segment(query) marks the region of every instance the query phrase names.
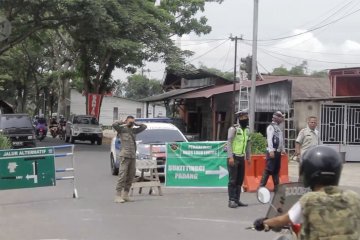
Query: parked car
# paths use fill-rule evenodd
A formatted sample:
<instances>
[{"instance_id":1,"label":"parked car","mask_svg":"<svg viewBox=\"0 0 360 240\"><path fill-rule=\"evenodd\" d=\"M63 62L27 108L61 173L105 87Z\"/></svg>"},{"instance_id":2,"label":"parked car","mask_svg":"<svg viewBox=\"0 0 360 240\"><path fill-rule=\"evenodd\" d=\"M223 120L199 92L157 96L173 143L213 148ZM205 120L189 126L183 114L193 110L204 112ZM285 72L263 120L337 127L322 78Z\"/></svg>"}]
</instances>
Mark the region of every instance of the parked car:
<instances>
[{"instance_id":1,"label":"parked car","mask_svg":"<svg viewBox=\"0 0 360 240\"><path fill-rule=\"evenodd\" d=\"M153 157L157 160L159 176L164 177L164 167L166 159L166 148L165 144L168 142L186 142L188 141L181 131L177 127L170 123L150 122L146 122L147 128L142 132L136 135L136 142L137 146L136 159L139 160L143 160L150 159L151 156L150 151L150 145L152 145L153 153ZM117 154L121 148L121 143L119 137L114 137L111 142L110 162L111 168L111 172L113 175L117 175L119 170L119 159L116 159ZM141 174L139 170L137 170L137 177Z\"/></svg>"},{"instance_id":2,"label":"parked car","mask_svg":"<svg viewBox=\"0 0 360 240\"><path fill-rule=\"evenodd\" d=\"M72 115L66 125L65 132L65 142L68 142L75 143L76 140L86 141L90 141L91 143L92 144L97 143L97 145L101 145L102 144L103 132L101 126L98 122L96 118L96 117L89 115Z\"/></svg>"},{"instance_id":3,"label":"parked car","mask_svg":"<svg viewBox=\"0 0 360 240\"><path fill-rule=\"evenodd\" d=\"M36 147L36 143L35 130L32 124L30 116L27 114L0 114L0 132L1 132L10 139L13 148L27 148Z\"/></svg>"}]
</instances>

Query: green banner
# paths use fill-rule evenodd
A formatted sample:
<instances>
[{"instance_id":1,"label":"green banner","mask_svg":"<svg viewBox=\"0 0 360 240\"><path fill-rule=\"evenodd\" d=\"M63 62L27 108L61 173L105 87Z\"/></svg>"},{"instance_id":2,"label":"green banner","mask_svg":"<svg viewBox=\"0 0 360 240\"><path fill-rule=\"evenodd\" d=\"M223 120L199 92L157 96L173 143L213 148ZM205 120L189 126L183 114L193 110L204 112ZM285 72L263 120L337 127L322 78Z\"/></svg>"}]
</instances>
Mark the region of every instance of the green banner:
<instances>
[{"instance_id":1,"label":"green banner","mask_svg":"<svg viewBox=\"0 0 360 240\"><path fill-rule=\"evenodd\" d=\"M166 178L165 186L182 187L226 187L228 183L227 158L226 142L220 141L214 142L191 142L171 143L167 143L166 150Z\"/></svg>"},{"instance_id":2,"label":"green banner","mask_svg":"<svg viewBox=\"0 0 360 240\"><path fill-rule=\"evenodd\" d=\"M0 190L6 189L29 188L47 186L55 186L55 175L54 152L54 148L37 148L2 150L0 152Z\"/></svg>"}]
</instances>

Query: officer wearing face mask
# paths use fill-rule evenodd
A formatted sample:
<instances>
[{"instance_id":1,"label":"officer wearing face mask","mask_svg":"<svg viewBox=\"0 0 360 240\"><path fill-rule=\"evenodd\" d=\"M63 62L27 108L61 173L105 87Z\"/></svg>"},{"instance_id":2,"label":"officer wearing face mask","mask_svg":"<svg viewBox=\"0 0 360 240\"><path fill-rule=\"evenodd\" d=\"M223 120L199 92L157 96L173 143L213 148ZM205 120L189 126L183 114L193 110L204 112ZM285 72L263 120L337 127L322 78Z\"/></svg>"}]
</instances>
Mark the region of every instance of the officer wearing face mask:
<instances>
[{"instance_id":1,"label":"officer wearing face mask","mask_svg":"<svg viewBox=\"0 0 360 240\"><path fill-rule=\"evenodd\" d=\"M228 131L227 147L228 155L228 163L227 161L229 175L228 190L228 195L229 199L228 206L230 208L244 207L248 205L240 201L241 188L243 183L245 171L245 158L249 164L250 163L249 132L248 123L249 125L248 110L246 109L240 111L236 113L236 124L230 127Z\"/></svg>"},{"instance_id":2,"label":"officer wearing face mask","mask_svg":"<svg viewBox=\"0 0 360 240\"><path fill-rule=\"evenodd\" d=\"M114 122L112 126L117 132L121 142L121 150L118 157L120 158L119 178L117 184L116 189L117 193L114 201L117 203L122 203L126 202L131 201L128 195L131 185L135 176L136 170L136 146L135 135L145 130L148 127L144 124L136 124L133 116L128 116L124 122L120 121Z\"/></svg>"},{"instance_id":3,"label":"officer wearing face mask","mask_svg":"<svg viewBox=\"0 0 360 240\"><path fill-rule=\"evenodd\" d=\"M281 166L281 154L285 154L284 142L282 130L279 126L284 120L284 115L280 111L276 111L272 117L272 123L268 126L266 131L267 133L267 145L266 162L266 166L264 170L260 184L261 187L264 187L267 183L269 176L271 175L273 180L274 186L274 191L276 191L279 184L279 173Z\"/></svg>"}]
</instances>

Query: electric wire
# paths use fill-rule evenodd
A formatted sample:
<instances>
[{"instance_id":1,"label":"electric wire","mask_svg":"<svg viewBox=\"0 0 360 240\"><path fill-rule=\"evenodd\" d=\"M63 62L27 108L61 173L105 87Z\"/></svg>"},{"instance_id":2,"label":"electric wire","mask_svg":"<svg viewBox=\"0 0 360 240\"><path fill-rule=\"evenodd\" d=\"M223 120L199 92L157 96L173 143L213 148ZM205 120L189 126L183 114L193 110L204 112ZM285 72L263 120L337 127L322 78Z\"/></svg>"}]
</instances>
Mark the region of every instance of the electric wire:
<instances>
[{"instance_id":1,"label":"electric wire","mask_svg":"<svg viewBox=\"0 0 360 240\"><path fill-rule=\"evenodd\" d=\"M194 58L189 60L188 63L194 62L193 61L198 59L204 56L213 51L228 41L230 40L228 39L225 40L216 46L212 48L204 53Z\"/></svg>"},{"instance_id":2,"label":"electric wire","mask_svg":"<svg viewBox=\"0 0 360 240\"><path fill-rule=\"evenodd\" d=\"M269 39L258 39L257 41L265 42L270 41L274 41L286 39L292 38L303 35L307 33L315 31L321 29L337 22L360 11L360 8L354 11L350 12L351 13L345 15L345 16L338 18L327 23L311 29L305 31L300 33L287 36L275 38ZM242 39L245 41L252 41L252 39Z\"/></svg>"},{"instance_id":3,"label":"electric wire","mask_svg":"<svg viewBox=\"0 0 360 240\"><path fill-rule=\"evenodd\" d=\"M338 12L340 11L345 7L346 7L354 1L352 0L351 1L342 6L342 7L335 12L318 23L312 26L313 27L317 26L324 22L328 19L333 16ZM310 23L314 21L316 19L312 20L300 25L301 26L296 27L296 29L300 29L303 28ZM334 7L329 10L324 14L321 15L325 16L331 12L335 9L337 9L340 4L343 4L341 3L339 4L338 4ZM289 33L287 31L286 33L280 34L275 37L280 37L284 35ZM319 17L316 18L319 19Z\"/></svg>"}]
</instances>

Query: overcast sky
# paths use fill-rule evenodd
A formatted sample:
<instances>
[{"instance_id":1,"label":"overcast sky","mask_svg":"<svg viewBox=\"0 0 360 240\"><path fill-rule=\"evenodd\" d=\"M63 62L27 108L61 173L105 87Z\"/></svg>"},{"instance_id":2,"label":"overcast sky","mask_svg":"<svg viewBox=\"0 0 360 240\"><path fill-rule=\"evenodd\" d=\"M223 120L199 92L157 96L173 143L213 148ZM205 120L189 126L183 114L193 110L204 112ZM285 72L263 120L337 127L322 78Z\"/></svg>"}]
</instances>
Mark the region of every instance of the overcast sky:
<instances>
[{"instance_id":1,"label":"overcast sky","mask_svg":"<svg viewBox=\"0 0 360 240\"><path fill-rule=\"evenodd\" d=\"M273 68L283 66L289 69L296 65L300 65L303 60L308 60L308 72L336 68L360 66L360 32L358 28L360 24L360 0L259 0L258 47L258 68L263 73L272 72ZM244 40L238 43L238 57L245 57L252 53L253 5L253 0L224 0L223 4L210 3L206 5L205 12L199 14L208 17L208 23L212 28L212 32L207 35L198 36L194 35L183 36L180 41L181 49L193 50L195 54L187 60L196 66L202 64L211 68L216 68L223 71L233 71L234 65L234 42L229 40L229 36L242 36ZM157 63L150 63L144 68L149 71L145 73L149 78L163 79L165 65ZM127 77L117 70L114 75L115 79ZM289 37L297 34L301 34L295 37Z\"/></svg>"}]
</instances>

